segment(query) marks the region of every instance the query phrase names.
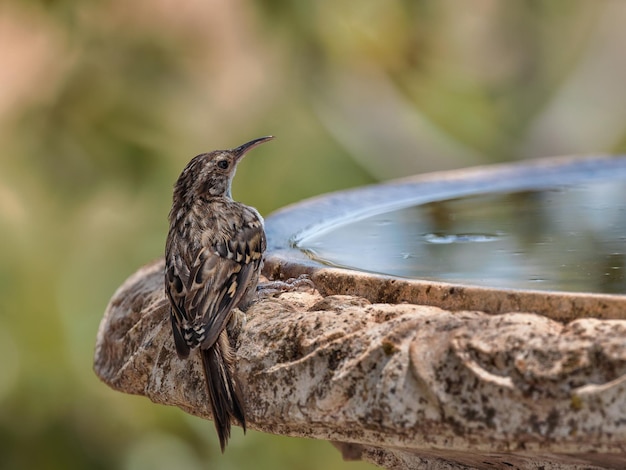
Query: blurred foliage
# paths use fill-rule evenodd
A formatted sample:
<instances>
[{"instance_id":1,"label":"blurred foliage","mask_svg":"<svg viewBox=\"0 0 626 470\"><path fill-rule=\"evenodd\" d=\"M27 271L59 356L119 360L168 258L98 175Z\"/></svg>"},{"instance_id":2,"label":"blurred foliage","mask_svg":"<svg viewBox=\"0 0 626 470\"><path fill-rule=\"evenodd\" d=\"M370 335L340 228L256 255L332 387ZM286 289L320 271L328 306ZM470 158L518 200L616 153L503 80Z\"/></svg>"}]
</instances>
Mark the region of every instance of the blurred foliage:
<instances>
[{"instance_id":1,"label":"blurred foliage","mask_svg":"<svg viewBox=\"0 0 626 470\"><path fill-rule=\"evenodd\" d=\"M237 431L225 455L221 456L211 424L139 398L115 393L97 380L91 369L94 339L99 321L110 295L135 268L162 254L173 181L189 158L202 151L235 146L259 135L274 134L279 139L259 149L242 164L233 189L236 197L265 213L312 195L424 171L562 153L624 151L626 60L622 52L626 4L607 0L592 2L577 0L504 2L473 0L466 2L389 0L290 2L282 0L239 1L135 1L6 0L0 6L0 292L0 468L206 468L208 460L215 468L368 468L364 463L343 463L338 452L326 443Z\"/></svg>"}]
</instances>

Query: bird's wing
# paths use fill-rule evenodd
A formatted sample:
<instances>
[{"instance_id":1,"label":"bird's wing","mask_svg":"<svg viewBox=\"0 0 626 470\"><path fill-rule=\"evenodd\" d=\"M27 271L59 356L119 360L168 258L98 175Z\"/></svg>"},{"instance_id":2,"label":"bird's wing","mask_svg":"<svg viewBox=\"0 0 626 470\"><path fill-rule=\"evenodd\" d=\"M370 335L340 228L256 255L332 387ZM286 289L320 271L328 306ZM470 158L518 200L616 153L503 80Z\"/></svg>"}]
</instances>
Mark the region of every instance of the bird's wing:
<instances>
[{"instance_id":1,"label":"bird's wing","mask_svg":"<svg viewBox=\"0 0 626 470\"><path fill-rule=\"evenodd\" d=\"M174 327L174 335L179 355L186 350L177 342L182 339L188 346L195 346L199 342L203 348L212 347L229 320L231 310L239 304L258 275L266 242L262 224L256 220L245 224L233 232L225 239L219 238L210 243L199 246L195 253L189 253L189 262L185 262L185 257L174 257L175 262L170 264L167 274L168 295L173 306L172 311L178 323L179 339L176 338L177 332ZM184 331L179 325L188 324L193 331ZM195 340L190 335L195 336Z\"/></svg>"},{"instance_id":2,"label":"bird's wing","mask_svg":"<svg viewBox=\"0 0 626 470\"><path fill-rule=\"evenodd\" d=\"M185 309L186 288L187 280L189 277L189 269L180 254L171 245L168 237L168 244L166 252L165 292L170 304L170 316L175 344L178 355L183 358L188 356L190 351L190 346L184 338L184 326L190 324L188 315Z\"/></svg>"}]
</instances>

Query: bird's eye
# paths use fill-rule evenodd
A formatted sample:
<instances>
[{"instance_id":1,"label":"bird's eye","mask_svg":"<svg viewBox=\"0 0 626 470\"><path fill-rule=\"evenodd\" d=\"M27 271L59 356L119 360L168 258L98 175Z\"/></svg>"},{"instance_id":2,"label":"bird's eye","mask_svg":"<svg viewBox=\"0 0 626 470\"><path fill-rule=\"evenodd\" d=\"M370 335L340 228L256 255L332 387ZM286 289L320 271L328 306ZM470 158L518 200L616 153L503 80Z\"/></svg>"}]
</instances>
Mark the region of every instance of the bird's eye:
<instances>
[{"instance_id":1,"label":"bird's eye","mask_svg":"<svg viewBox=\"0 0 626 470\"><path fill-rule=\"evenodd\" d=\"M221 169L227 169L229 166L229 162L226 160L221 160L217 162L217 166Z\"/></svg>"}]
</instances>

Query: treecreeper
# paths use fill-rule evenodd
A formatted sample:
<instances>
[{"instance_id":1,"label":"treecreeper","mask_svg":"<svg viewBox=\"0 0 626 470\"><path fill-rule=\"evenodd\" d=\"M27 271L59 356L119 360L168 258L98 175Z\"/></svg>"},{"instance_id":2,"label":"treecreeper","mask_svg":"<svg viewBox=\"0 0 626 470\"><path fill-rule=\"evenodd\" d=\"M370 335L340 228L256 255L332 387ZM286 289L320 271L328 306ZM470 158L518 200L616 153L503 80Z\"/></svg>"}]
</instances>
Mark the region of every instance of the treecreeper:
<instances>
[{"instance_id":1,"label":"treecreeper","mask_svg":"<svg viewBox=\"0 0 626 470\"><path fill-rule=\"evenodd\" d=\"M227 329L235 308L245 309L255 297L266 244L263 220L257 210L232 199L231 185L238 164L248 151L274 138L269 136L255 139L231 150L218 150L198 155L187 164L174 186L172 207L169 216L169 230L166 243L165 266L165 291L170 303L170 316L175 347L179 357L186 358L196 348L201 356L210 405L222 452L230 436L231 418L238 420L245 432L246 426L245 400L234 367L234 360Z\"/></svg>"}]
</instances>

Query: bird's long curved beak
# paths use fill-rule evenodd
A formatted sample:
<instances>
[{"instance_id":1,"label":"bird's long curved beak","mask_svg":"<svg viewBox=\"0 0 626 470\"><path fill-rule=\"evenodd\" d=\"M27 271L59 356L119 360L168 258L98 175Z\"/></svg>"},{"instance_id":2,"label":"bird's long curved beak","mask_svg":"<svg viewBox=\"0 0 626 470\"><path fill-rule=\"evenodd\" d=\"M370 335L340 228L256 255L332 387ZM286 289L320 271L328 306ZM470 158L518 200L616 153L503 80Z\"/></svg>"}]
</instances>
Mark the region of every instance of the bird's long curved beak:
<instances>
[{"instance_id":1,"label":"bird's long curved beak","mask_svg":"<svg viewBox=\"0 0 626 470\"><path fill-rule=\"evenodd\" d=\"M274 136L264 136L266 137L261 137L250 141L232 150L238 160L242 158L247 152L261 144L274 139Z\"/></svg>"}]
</instances>

